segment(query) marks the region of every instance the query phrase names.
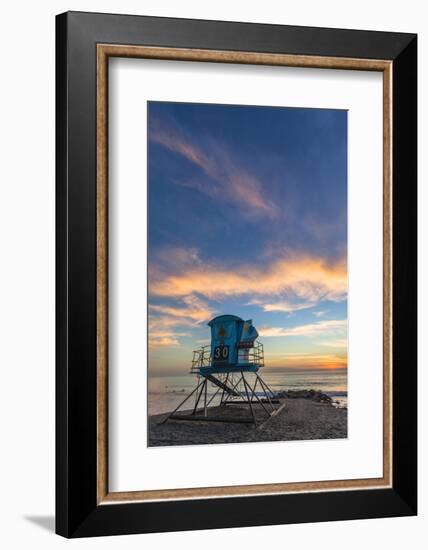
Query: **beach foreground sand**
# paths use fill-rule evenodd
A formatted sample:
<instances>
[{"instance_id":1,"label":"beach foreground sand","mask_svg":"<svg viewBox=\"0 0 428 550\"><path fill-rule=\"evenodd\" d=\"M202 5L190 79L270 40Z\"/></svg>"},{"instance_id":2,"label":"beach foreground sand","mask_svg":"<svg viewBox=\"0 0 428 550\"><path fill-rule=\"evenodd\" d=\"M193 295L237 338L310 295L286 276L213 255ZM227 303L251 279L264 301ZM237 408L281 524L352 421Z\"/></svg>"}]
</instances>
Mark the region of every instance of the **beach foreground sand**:
<instances>
[{"instance_id":1,"label":"beach foreground sand","mask_svg":"<svg viewBox=\"0 0 428 550\"><path fill-rule=\"evenodd\" d=\"M252 424L243 424L199 421L195 422L169 419L165 424L161 423L167 414L154 415L149 417L149 446L161 446L252 442L306 440L325 439L341 439L347 437L347 409L336 408L327 403L321 403L305 398L281 399L281 404L285 405L277 415L264 422L266 416L260 406L255 406L256 417L259 424L258 429ZM249 416L248 408L243 409L239 406L230 406L227 411L227 416ZM208 414L214 416L219 414L219 408L213 407L208 409Z\"/></svg>"}]
</instances>

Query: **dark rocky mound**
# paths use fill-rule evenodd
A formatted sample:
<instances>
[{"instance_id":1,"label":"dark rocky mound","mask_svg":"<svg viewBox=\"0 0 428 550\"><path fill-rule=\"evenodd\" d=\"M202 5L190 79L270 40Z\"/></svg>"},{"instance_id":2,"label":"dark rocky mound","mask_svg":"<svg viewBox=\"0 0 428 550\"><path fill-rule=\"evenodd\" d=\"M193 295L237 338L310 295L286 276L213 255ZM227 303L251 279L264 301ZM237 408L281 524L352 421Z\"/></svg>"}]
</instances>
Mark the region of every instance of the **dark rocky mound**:
<instances>
[{"instance_id":1,"label":"dark rocky mound","mask_svg":"<svg viewBox=\"0 0 428 550\"><path fill-rule=\"evenodd\" d=\"M323 392L312 389L307 390L293 390L283 391L277 392L276 397L281 398L288 398L295 399L299 398L310 399L317 402L323 403L332 404L333 402L332 398Z\"/></svg>"}]
</instances>

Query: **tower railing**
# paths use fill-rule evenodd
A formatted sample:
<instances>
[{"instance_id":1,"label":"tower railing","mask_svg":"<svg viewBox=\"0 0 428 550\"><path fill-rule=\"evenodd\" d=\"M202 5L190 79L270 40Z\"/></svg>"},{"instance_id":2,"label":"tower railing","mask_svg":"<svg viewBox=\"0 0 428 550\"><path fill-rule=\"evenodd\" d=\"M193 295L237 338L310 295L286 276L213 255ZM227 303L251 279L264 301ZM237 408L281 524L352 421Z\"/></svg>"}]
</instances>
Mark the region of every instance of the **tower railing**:
<instances>
[{"instance_id":1,"label":"tower railing","mask_svg":"<svg viewBox=\"0 0 428 550\"><path fill-rule=\"evenodd\" d=\"M191 372L195 372L204 367L209 367L211 364L211 345L206 345L201 348L193 351L193 356L192 361Z\"/></svg>"},{"instance_id":2,"label":"tower railing","mask_svg":"<svg viewBox=\"0 0 428 550\"><path fill-rule=\"evenodd\" d=\"M264 349L263 344L259 341L255 341L253 348L245 348L239 349L238 358L238 364L253 364L260 368L264 366ZM191 373L197 372L202 368L211 366L211 345L206 345L198 349L193 351L193 356L192 360ZM225 366L225 371L228 369Z\"/></svg>"},{"instance_id":3,"label":"tower railing","mask_svg":"<svg viewBox=\"0 0 428 550\"><path fill-rule=\"evenodd\" d=\"M262 343L258 341L254 341L254 347L249 349L248 352L248 357L247 362L250 363L257 365L259 367L263 367L264 365L264 348Z\"/></svg>"}]
</instances>

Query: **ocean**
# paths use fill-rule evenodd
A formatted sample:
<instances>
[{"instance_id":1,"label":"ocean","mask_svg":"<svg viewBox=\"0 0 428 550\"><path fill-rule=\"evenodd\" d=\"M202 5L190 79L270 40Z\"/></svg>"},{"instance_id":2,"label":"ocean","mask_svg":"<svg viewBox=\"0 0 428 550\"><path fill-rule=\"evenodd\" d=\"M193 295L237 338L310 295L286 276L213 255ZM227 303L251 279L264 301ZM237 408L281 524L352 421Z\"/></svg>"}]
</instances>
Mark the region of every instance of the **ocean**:
<instances>
[{"instance_id":1,"label":"ocean","mask_svg":"<svg viewBox=\"0 0 428 550\"><path fill-rule=\"evenodd\" d=\"M347 407L347 370L290 371L270 372L264 372L262 368L259 373L263 379L272 391L307 389L312 389L321 391L332 397L336 406ZM149 377L148 415L160 414L171 411L196 387L197 379L195 375L187 374L188 375L165 377ZM212 395L216 389L210 388L207 395Z\"/></svg>"}]
</instances>

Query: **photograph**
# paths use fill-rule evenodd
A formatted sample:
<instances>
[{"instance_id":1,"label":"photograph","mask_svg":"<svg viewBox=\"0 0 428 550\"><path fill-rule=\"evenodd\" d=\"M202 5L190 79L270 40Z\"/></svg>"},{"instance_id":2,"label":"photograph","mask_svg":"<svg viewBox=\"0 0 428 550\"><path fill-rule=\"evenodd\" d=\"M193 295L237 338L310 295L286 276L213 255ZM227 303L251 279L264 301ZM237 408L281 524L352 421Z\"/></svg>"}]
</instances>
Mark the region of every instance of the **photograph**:
<instances>
[{"instance_id":1,"label":"photograph","mask_svg":"<svg viewBox=\"0 0 428 550\"><path fill-rule=\"evenodd\" d=\"M347 439L348 387L347 297L348 293L347 247L348 111L340 109L147 101L148 326L147 388L148 392L148 447L164 446L339 439Z\"/></svg>"}]
</instances>

